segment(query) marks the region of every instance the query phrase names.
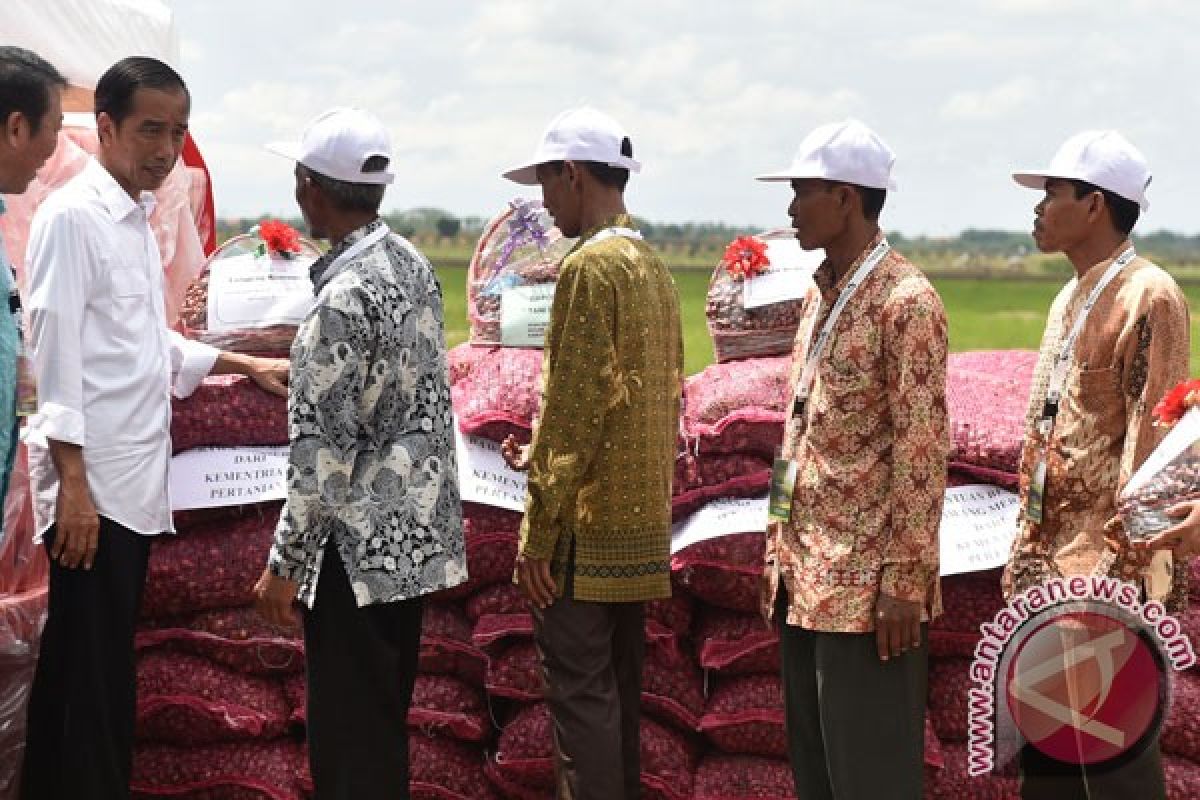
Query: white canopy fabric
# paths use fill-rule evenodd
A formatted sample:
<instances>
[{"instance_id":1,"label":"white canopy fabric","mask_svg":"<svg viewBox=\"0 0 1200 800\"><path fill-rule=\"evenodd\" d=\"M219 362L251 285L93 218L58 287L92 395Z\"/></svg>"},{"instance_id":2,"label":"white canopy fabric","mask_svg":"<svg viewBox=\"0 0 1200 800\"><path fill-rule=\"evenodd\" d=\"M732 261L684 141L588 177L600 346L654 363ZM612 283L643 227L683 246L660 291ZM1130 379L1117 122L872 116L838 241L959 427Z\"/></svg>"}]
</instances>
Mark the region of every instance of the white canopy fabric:
<instances>
[{"instance_id":1,"label":"white canopy fabric","mask_svg":"<svg viewBox=\"0 0 1200 800\"><path fill-rule=\"evenodd\" d=\"M179 40L172 9L163 0L0 0L0 44L17 45L32 50L56 66L73 85L91 90L105 70L120 59L134 55L151 56L179 68Z\"/></svg>"}]
</instances>

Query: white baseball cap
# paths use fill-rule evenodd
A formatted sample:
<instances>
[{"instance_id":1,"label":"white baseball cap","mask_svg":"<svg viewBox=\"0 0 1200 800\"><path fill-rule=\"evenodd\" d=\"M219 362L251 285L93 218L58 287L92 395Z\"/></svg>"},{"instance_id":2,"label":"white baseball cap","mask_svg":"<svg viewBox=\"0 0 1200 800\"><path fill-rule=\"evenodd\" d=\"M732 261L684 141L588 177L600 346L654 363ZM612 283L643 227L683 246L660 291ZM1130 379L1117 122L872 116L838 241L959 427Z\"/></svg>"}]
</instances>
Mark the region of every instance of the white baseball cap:
<instances>
[{"instance_id":1,"label":"white baseball cap","mask_svg":"<svg viewBox=\"0 0 1200 800\"><path fill-rule=\"evenodd\" d=\"M1149 204L1145 192L1152 179L1145 157L1118 132L1111 130L1092 130L1079 133L1069 138L1058 150L1047 168L1013 173L1013 179L1022 186L1034 189L1043 189L1048 178L1080 180L1109 191L1138 204L1143 211L1148 210Z\"/></svg>"},{"instance_id":2,"label":"white baseball cap","mask_svg":"<svg viewBox=\"0 0 1200 800\"><path fill-rule=\"evenodd\" d=\"M311 122L304 131L300 142L277 142L266 145L267 150L302 164L317 173L339 181L360 184L391 184L395 177L390 168L392 159L390 137L384 125L373 115L361 109L338 107L326 111ZM388 166L384 170L364 172L363 167L367 160L374 157L386 158Z\"/></svg>"},{"instance_id":3,"label":"white baseball cap","mask_svg":"<svg viewBox=\"0 0 1200 800\"><path fill-rule=\"evenodd\" d=\"M891 175L896 155L879 136L858 120L848 119L841 122L823 125L815 129L803 139L790 166L782 171L756 176L759 181L789 181L799 179L814 178L847 183L874 189L896 190L896 185Z\"/></svg>"},{"instance_id":4,"label":"white baseball cap","mask_svg":"<svg viewBox=\"0 0 1200 800\"><path fill-rule=\"evenodd\" d=\"M589 161L626 169L634 173L640 172L641 163L621 153L622 141L628 137L621 125L611 117L593 108L586 106L562 112L549 123L531 161L503 172L503 177L522 185L537 185L536 167L541 164L557 161Z\"/></svg>"}]
</instances>

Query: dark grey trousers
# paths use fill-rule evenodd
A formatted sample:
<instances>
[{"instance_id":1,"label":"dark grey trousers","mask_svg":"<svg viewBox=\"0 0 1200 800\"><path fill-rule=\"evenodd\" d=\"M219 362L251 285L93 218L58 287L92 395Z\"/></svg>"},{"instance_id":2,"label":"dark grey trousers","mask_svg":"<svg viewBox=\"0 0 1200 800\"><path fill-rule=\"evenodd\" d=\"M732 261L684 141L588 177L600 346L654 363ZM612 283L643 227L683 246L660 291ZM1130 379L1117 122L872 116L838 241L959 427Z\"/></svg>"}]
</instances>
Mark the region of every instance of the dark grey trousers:
<instances>
[{"instance_id":1,"label":"dark grey trousers","mask_svg":"<svg viewBox=\"0 0 1200 800\"><path fill-rule=\"evenodd\" d=\"M544 610L534 609L535 639L547 685L546 697L553 721L556 787L558 800L638 800L640 795L640 702L644 639L644 604L639 602L621 603L600 603L575 600L566 595Z\"/></svg>"},{"instance_id":2,"label":"dark grey trousers","mask_svg":"<svg viewBox=\"0 0 1200 800\"><path fill-rule=\"evenodd\" d=\"M877 652L875 634L819 632L781 624L781 653L789 755L798 797L807 800L921 800L923 792L924 732L927 685L927 646L881 663ZM923 641L927 641L927 626L922 626Z\"/></svg>"},{"instance_id":3,"label":"dark grey trousers","mask_svg":"<svg viewBox=\"0 0 1200 800\"><path fill-rule=\"evenodd\" d=\"M1155 741L1137 756L1114 767L1084 767L1064 763L1048 757L1031 745L1026 745L1021 751L1019 760L1021 800L1123 800L1128 797L1143 800L1166 800L1165 778L1158 741Z\"/></svg>"}]
</instances>

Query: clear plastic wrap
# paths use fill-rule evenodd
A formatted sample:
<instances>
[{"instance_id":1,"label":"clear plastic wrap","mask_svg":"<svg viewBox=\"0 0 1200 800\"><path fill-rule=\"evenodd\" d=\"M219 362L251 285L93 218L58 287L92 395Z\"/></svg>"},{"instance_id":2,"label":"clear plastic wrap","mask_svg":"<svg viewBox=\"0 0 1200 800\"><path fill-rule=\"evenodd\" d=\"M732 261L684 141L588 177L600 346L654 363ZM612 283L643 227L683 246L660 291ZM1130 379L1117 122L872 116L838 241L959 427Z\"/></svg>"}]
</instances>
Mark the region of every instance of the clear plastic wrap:
<instances>
[{"instance_id":1,"label":"clear plastic wrap","mask_svg":"<svg viewBox=\"0 0 1200 800\"><path fill-rule=\"evenodd\" d=\"M1200 408L1193 407L1183 415L1155 450L1133 476L1118 497L1118 508L1126 533L1133 539L1141 539L1163 531L1177 522L1166 515L1166 511L1179 503L1200 499Z\"/></svg>"},{"instance_id":2,"label":"clear plastic wrap","mask_svg":"<svg viewBox=\"0 0 1200 800\"><path fill-rule=\"evenodd\" d=\"M293 324L263 325L251 325L231 330L209 330L209 282L212 264L228 259L251 259L262 243L257 235L243 234L229 240L214 252L200 273L185 292L180 315L180 322L188 336L225 350L260 355L288 355L298 326ZM298 264L305 265L320 257L321 251L314 242L301 238L299 242L300 251L292 257ZM282 263L282 257L272 253L272 263Z\"/></svg>"},{"instance_id":3,"label":"clear plastic wrap","mask_svg":"<svg viewBox=\"0 0 1200 800\"><path fill-rule=\"evenodd\" d=\"M507 289L556 283L560 263L577 240L563 237L539 202L518 198L511 201L506 209L489 222L479 240L469 265L467 281L467 303L470 326L470 341L474 344L503 345L501 310L502 296Z\"/></svg>"}]
</instances>

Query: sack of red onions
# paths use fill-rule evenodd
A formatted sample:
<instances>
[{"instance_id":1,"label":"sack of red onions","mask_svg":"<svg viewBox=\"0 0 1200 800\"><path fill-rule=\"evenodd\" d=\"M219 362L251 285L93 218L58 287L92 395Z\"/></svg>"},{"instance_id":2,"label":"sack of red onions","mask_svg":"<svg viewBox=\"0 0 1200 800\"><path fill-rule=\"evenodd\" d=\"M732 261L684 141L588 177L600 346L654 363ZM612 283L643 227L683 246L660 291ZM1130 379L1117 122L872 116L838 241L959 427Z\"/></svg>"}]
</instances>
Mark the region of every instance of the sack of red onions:
<instances>
[{"instance_id":1,"label":"sack of red onions","mask_svg":"<svg viewBox=\"0 0 1200 800\"><path fill-rule=\"evenodd\" d=\"M1180 383L1160 401L1153 411L1157 424L1172 428L1159 445L1132 477L1119 495L1117 506L1125 529L1131 539L1143 539L1161 532L1176 523L1166 512L1180 503L1200 498L1200 408L1200 379Z\"/></svg>"}]
</instances>

